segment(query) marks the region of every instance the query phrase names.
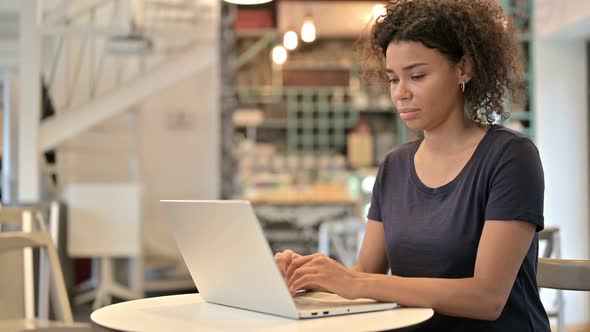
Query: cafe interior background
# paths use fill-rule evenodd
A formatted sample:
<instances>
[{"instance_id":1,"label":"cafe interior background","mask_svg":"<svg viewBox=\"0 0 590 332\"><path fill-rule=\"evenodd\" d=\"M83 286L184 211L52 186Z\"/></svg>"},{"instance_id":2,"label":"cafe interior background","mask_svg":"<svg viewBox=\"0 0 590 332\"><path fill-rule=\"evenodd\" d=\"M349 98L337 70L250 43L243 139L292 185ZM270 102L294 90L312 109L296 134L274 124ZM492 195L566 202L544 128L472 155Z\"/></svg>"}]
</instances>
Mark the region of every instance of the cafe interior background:
<instances>
[{"instance_id":1,"label":"cafe interior background","mask_svg":"<svg viewBox=\"0 0 590 332\"><path fill-rule=\"evenodd\" d=\"M48 228L59 253L63 276L76 321L88 322L91 311L111 303L150 296L196 291L160 210L159 199L243 199L251 201L273 251L291 248L302 253L323 252L351 267L362 235L376 169L388 150L420 136L401 122L383 85L364 82L357 50L359 38L383 11L384 1L338 0L276 0L260 4L243 4L214 0L166 0L0 1L0 101L2 138L2 210L27 210L28 229ZM541 244L541 255L575 259L589 259L589 201L588 40L590 36L590 1L581 0L499 0L516 24L524 62L527 100L523 106L506 102L512 116L501 124L529 135L539 148L545 172L545 223L551 234ZM29 286L43 278L32 267L39 257L28 251L0 254L0 320L32 314L39 304ZM556 314L551 324L566 331L590 331L590 300L588 293L541 290L545 307ZM0 225L2 233L14 230L15 225Z\"/></svg>"}]
</instances>

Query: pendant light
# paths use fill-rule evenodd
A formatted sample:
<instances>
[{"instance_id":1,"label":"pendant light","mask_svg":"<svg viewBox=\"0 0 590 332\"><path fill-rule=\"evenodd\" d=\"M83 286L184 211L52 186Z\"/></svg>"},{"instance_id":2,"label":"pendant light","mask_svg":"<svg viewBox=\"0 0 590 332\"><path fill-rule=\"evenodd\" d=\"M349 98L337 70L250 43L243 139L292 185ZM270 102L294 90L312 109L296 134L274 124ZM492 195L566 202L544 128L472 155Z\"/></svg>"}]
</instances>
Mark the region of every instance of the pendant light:
<instances>
[{"instance_id":1,"label":"pendant light","mask_svg":"<svg viewBox=\"0 0 590 332\"><path fill-rule=\"evenodd\" d=\"M301 30L301 38L303 42L309 43L313 42L316 38L316 28L313 22L313 20L311 16L307 16L304 20Z\"/></svg>"},{"instance_id":2,"label":"pendant light","mask_svg":"<svg viewBox=\"0 0 590 332\"><path fill-rule=\"evenodd\" d=\"M292 30L288 30L284 35L283 40L283 46L288 50L294 50L298 45L298 37L296 32Z\"/></svg>"},{"instance_id":3,"label":"pendant light","mask_svg":"<svg viewBox=\"0 0 590 332\"><path fill-rule=\"evenodd\" d=\"M287 51L283 46L280 45L276 46L272 49L272 59L275 64L280 65L284 64L286 62L288 55Z\"/></svg>"}]
</instances>

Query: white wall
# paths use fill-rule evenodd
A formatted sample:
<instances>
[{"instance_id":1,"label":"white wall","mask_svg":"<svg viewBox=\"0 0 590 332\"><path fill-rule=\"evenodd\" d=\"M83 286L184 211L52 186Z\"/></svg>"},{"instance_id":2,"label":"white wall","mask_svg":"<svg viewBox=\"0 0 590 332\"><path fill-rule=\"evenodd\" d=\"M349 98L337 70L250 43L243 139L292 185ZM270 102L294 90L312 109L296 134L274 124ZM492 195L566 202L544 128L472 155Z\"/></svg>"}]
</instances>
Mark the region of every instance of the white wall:
<instances>
[{"instance_id":1,"label":"white wall","mask_svg":"<svg viewBox=\"0 0 590 332\"><path fill-rule=\"evenodd\" d=\"M139 125L140 129L140 176L144 185L143 210L144 242L149 253L156 253L162 255L176 255L176 247L160 210L159 199L215 199L219 197L220 183L220 138L218 80L216 67L211 67L163 92L148 99L139 107L140 111ZM216 51L216 47L212 47L212 52Z\"/></svg>"},{"instance_id":2,"label":"white wall","mask_svg":"<svg viewBox=\"0 0 590 332\"><path fill-rule=\"evenodd\" d=\"M219 41L219 2L215 0L195 0L204 16L196 32L199 42L210 46L208 55L213 59L212 64L188 79L180 82L164 91L149 98L139 105L139 125L140 167L139 172L144 191L142 208L143 228L143 236L146 254L166 255L181 258L160 210L159 199L218 199L220 194L220 157L221 153L220 116Z\"/></svg>"},{"instance_id":3,"label":"white wall","mask_svg":"<svg viewBox=\"0 0 590 332\"><path fill-rule=\"evenodd\" d=\"M589 258L589 235L588 152L588 113L586 72L587 74L585 43L580 41L537 41L535 45L535 80L536 128L535 137L540 151L545 173L546 188L545 195L545 215L546 225L560 226L562 257L571 259L582 258ZM589 321L590 305L588 293L566 293L566 313L569 323Z\"/></svg>"},{"instance_id":4,"label":"white wall","mask_svg":"<svg viewBox=\"0 0 590 332\"><path fill-rule=\"evenodd\" d=\"M588 127L588 95L586 41L582 38L575 38L563 32L571 28L570 22L584 20L583 15L590 16L590 1L562 1L569 5L576 3L584 3L579 12L574 11L568 6L560 7L561 1L550 1L557 6L556 10L571 15L547 22L545 16L537 16L537 25L543 34L534 40L534 60L535 136L545 171L545 222L547 226L552 225L560 226L562 257L572 259L580 258L587 259L590 253L589 198ZM577 292L565 292L566 310L566 324L578 324L590 322L590 297L587 293ZM536 13L543 13L550 7L550 2L537 0L541 8Z\"/></svg>"},{"instance_id":5,"label":"white wall","mask_svg":"<svg viewBox=\"0 0 590 332\"><path fill-rule=\"evenodd\" d=\"M588 36L590 21L590 1L586 0L534 0L535 3L534 8L536 18L535 29L536 35L542 38L560 36L579 36L584 33Z\"/></svg>"},{"instance_id":6,"label":"white wall","mask_svg":"<svg viewBox=\"0 0 590 332\"><path fill-rule=\"evenodd\" d=\"M159 200L173 198L214 199L219 197L219 162L220 156L218 56L219 4L217 0L194 0L200 15L199 25L194 29L194 36L183 34L170 37L159 36L154 40L156 44L179 42L195 37L200 44L206 43L213 65L149 98L129 111L122 113L67 141L58 148L58 168L65 173L59 177L64 182L118 182L139 181L143 190L141 211L144 241L148 255L177 255L176 249L159 209ZM100 60L106 36L99 36L94 40L87 40L87 46L93 45L100 52L93 56L87 48L80 63L78 57L83 40L78 37L71 38L64 46L64 56L59 63L52 93L58 114L88 102L92 83L97 85L97 98L117 86L117 80L125 81L141 74L142 67L151 68L169 60L161 50L147 57L106 55ZM112 14L110 5L106 5L96 16L96 22L108 23ZM91 78L91 71L100 72L100 81L94 83ZM131 162L138 156L138 173L134 174ZM125 16L114 21L113 26L122 26ZM89 23L89 18L83 18L79 24ZM137 138L137 150L132 147Z\"/></svg>"}]
</instances>

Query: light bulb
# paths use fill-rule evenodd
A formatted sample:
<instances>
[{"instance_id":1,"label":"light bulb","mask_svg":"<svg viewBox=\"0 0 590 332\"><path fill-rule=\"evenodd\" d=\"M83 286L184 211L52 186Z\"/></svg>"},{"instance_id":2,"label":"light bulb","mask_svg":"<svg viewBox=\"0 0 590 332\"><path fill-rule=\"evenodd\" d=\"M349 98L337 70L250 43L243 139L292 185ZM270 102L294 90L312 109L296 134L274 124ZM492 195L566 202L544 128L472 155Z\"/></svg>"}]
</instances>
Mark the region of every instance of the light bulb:
<instances>
[{"instance_id":1,"label":"light bulb","mask_svg":"<svg viewBox=\"0 0 590 332\"><path fill-rule=\"evenodd\" d=\"M375 176L368 176L364 178L361 183L361 189L363 193L371 193L373 189L373 188L376 178Z\"/></svg>"},{"instance_id":2,"label":"light bulb","mask_svg":"<svg viewBox=\"0 0 590 332\"><path fill-rule=\"evenodd\" d=\"M273 1L271 0L223 0L229 3L237 4L242 5L253 5L265 3Z\"/></svg>"},{"instance_id":3,"label":"light bulb","mask_svg":"<svg viewBox=\"0 0 590 332\"><path fill-rule=\"evenodd\" d=\"M273 62L279 65L281 65L285 63L287 59L287 51L284 47L279 45L279 46L274 47L272 51L272 58Z\"/></svg>"},{"instance_id":4,"label":"light bulb","mask_svg":"<svg viewBox=\"0 0 590 332\"><path fill-rule=\"evenodd\" d=\"M294 50L298 45L298 37L295 31L287 31L284 35L283 39L283 43L284 47L288 50Z\"/></svg>"},{"instance_id":5,"label":"light bulb","mask_svg":"<svg viewBox=\"0 0 590 332\"><path fill-rule=\"evenodd\" d=\"M305 42L309 43L314 41L316 38L316 29L312 19L310 18L306 18L302 26L301 31L301 39Z\"/></svg>"},{"instance_id":6,"label":"light bulb","mask_svg":"<svg viewBox=\"0 0 590 332\"><path fill-rule=\"evenodd\" d=\"M386 15L387 13L385 6L386 5L380 4L376 4L373 8L372 13L373 11L373 19L375 20L381 16Z\"/></svg>"}]
</instances>

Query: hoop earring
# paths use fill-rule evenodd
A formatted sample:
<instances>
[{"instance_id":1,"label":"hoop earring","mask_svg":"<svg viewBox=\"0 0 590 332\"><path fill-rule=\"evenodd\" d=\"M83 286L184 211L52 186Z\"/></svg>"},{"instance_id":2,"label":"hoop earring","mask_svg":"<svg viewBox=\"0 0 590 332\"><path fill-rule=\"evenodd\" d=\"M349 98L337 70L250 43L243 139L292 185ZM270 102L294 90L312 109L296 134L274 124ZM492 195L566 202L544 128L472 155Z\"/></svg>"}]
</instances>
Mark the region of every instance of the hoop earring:
<instances>
[{"instance_id":1,"label":"hoop earring","mask_svg":"<svg viewBox=\"0 0 590 332\"><path fill-rule=\"evenodd\" d=\"M465 89L465 84L464 82L460 82L460 88L462 93L464 93Z\"/></svg>"}]
</instances>

